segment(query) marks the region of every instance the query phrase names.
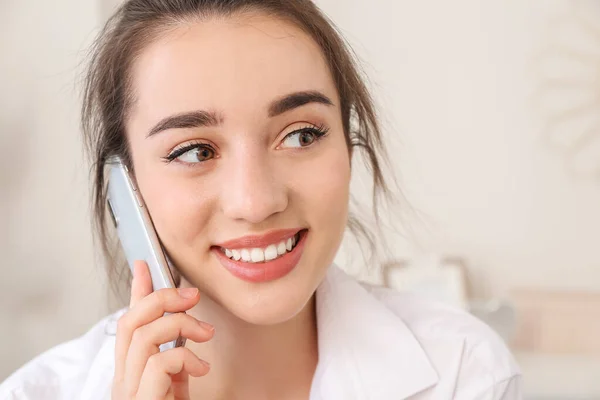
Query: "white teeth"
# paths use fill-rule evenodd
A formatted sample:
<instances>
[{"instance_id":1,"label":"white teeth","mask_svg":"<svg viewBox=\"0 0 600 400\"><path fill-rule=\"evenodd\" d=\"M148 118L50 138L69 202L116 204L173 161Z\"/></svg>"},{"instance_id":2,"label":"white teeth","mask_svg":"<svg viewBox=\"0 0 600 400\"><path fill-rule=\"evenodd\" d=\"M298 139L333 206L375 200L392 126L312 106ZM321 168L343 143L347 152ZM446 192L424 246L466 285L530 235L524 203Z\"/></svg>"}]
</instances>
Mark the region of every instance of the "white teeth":
<instances>
[{"instance_id":1,"label":"white teeth","mask_svg":"<svg viewBox=\"0 0 600 400\"><path fill-rule=\"evenodd\" d=\"M227 257L236 261L242 260L243 262L256 263L273 260L291 251L296 245L298 240L296 236L294 236L276 244L272 244L264 248L234 249L227 249L223 248L221 249Z\"/></svg>"},{"instance_id":2,"label":"white teeth","mask_svg":"<svg viewBox=\"0 0 600 400\"><path fill-rule=\"evenodd\" d=\"M277 247L274 245L270 245L265 249L264 254L265 260L269 261L274 259L277 258L278 253L277 251Z\"/></svg>"},{"instance_id":3,"label":"white teeth","mask_svg":"<svg viewBox=\"0 0 600 400\"><path fill-rule=\"evenodd\" d=\"M254 248L250 251L251 261L255 263L264 261L265 259L265 255L262 249L256 248Z\"/></svg>"},{"instance_id":4,"label":"white teeth","mask_svg":"<svg viewBox=\"0 0 600 400\"><path fill-rule=\"evenodd\" d=\"M251 259L250 252L246 249L242 249L241 252L241 258L242 260L247 262L251 261Z\"/></svg>"},{"instance_id":5,"label":"white teeth","mask_svg":"<svg viewBox=\"0 0 600 400\"><path fill-rule=\"evenodd\" d=\"M285 242L280 242L277 246L277 253L278 255L282 255L286 253L286 246Z\"/></svg>"}]
</instances>

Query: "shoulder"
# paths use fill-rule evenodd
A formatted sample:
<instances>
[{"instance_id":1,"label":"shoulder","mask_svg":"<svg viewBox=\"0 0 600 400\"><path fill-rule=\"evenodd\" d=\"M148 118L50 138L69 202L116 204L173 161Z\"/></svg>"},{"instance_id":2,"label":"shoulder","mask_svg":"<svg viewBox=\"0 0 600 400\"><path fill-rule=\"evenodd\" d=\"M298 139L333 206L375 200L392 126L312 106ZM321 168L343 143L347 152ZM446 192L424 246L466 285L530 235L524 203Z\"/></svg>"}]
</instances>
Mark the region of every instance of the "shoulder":
<instances>
[{"instance_id":1,"label":"shoulder","mask_svg":"<svg viewBox=\"0 0 600 400\"><path fill-rule=\"evenodd\" d=\"M0 399L45 399L52 400L81 398L80 394L86 383L90 370L97 361L100 353L108 345L114 347L114 328L116 320L122 315L123 309L102 319L83 335L73 340L63 343L52 348L33 359L16 371L6 380L0 384Z\"/></svg>"},{"instance_id":2,"label":"shoulder","mask_svg":"<svg viewBox=\"0 0 600 400\"><path fill-rule=\"evenodd\" d=\"M496 392L501 391L507 395L509 390L514 392L520 381L520 370L507 346L497 333L481 321L467 312L414 294L402 293L386 288L363 285L368 291L398 317L410 330L430 360L437 372L441 381L452 381L457 394L461 392L466 399L469 395L480 396L489 391L495 393L496 398L514 398Z\"/></svg>"}]
</instances>

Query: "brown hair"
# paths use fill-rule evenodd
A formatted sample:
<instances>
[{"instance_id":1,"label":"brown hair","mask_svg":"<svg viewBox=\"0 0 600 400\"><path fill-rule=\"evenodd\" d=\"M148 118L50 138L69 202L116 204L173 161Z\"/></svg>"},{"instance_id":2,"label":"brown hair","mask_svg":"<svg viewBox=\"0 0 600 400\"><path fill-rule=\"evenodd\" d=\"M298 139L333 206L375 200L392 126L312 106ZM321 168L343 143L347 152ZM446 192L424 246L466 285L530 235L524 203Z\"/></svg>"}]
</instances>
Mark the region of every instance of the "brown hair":
<instances>
[{"instance_id":1,"label":"brown hair","mask_svg":"<svg viewBox=\"0 0 600 400\"><path fill-rule=\"evenodd\" d=\"M373 178L373 203L376 218L380 194L387 194L387 185L382 173L381 162L385 157L381 134L372 99L364 83L350 48L344 41L330 20L309 0L129 0L122 5L108 21L92 47L89 68L85 77L82 112L82 124L86 149L91 160L92 186L92 204L96 237L102 248L103 254L108 265L109 278L114 285L116 275L129 275L129 268L118 268L114 238L109 231L106 212L106 193L105 162L110 156L118 155L132 168L125 131L125 121L133 98L130 72L132 63L147 44L162 33L175 28L182 23L214 17L239 15L245 13L265 13L291 22L307 33L320 47L330 70L340 98L341 116L346 140L350 153L355 148L359 149ZM374 250L374 241L368 231L357 219L351 217L348 224L351 231L369 242L370 249Z\"/></svg>"}]
</instances>

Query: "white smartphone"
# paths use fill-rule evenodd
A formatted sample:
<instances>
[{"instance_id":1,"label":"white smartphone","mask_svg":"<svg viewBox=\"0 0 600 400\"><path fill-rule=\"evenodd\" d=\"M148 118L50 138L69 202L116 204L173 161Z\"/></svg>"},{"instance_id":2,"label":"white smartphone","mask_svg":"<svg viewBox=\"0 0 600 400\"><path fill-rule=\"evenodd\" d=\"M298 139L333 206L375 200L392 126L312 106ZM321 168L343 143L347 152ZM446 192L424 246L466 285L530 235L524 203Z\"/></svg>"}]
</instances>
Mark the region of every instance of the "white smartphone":
<instances>
[{"instance_id":1,"label":"white smartphone","mask_svg":"<svg viewBox=\"0 0 600 400\"><path fill-rule=\"evenodd\" d=\"M129 170L119 157L111 157L107 162L107 167L109 168L107 206L116 229L129 266L133 274L133 264L135 260L144 260L148 265L152 281L153 290L176 287L170 268L170 264L154 228L151 218ZM185 338L180 337L176 340L160 345L160 352L176 347L185 346Z\"/></svg>"}]
</instances>

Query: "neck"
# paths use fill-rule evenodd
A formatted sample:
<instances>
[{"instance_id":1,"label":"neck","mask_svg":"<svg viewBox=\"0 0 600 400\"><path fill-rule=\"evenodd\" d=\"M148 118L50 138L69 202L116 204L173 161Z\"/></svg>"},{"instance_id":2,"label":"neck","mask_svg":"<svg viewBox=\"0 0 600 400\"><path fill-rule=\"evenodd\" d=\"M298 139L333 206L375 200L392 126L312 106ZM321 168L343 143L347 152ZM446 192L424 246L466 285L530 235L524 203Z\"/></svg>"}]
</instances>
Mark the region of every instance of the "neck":
<instances>
[{"instance_id":1,"label":"neck","mask_svg":"<svg viewBox=\"0 0 600 400\"><path fill-rule=\"evenodd\" d=\"M191 398L230 399L281 399L308 398L311 384L318 358L316 316L314 295L301 312L289 320L279 324L266 326L250 324L238 318L204 294L197 306L188 311L188 315L215 325L215 335L208 343L195 343L190 341L185 345L198 356L211 364L211 370L207 376L198 379L190 378L190 390ZM186 282L182 282L182 286L190 285Z\"/></svg>"}]
</instances>

